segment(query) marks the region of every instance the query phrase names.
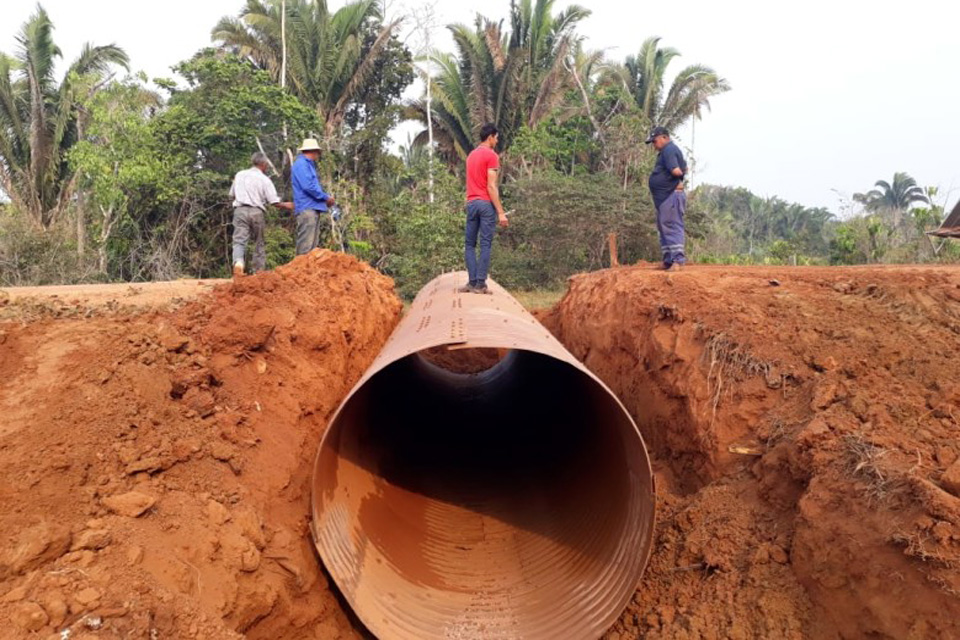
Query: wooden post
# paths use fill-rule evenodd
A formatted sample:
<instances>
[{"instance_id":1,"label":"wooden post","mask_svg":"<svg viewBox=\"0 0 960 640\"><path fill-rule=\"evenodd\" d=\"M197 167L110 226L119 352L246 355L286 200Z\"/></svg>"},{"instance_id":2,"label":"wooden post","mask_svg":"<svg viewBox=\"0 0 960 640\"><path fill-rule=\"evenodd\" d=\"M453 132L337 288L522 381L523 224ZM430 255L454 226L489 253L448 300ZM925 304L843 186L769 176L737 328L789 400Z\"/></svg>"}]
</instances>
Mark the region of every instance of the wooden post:
<instances>
[{"instance_id":1,"label":"wooden post","mask_svg":"<svg viewBox=\"0 0 960 640\"><path fill-rule=\"evenodd\" d=\"M611 268L619 267L617 247L617 233L609 233L608 236L609 251L610 257L610 264Z\"/></svg>"}]
</instances>

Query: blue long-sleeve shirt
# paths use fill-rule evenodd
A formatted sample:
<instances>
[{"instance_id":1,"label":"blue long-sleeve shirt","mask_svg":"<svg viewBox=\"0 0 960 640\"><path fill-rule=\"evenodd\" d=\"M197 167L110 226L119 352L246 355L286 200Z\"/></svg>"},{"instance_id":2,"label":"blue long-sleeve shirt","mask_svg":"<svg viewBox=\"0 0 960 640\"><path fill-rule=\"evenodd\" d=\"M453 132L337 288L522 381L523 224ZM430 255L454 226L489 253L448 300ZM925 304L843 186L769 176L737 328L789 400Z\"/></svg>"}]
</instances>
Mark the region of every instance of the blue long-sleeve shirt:
<instances>
[{"instance_id":1,"label":"blue long-sleeve shirt","mask_svg":"<svg viewBox=\"0 0 960 640\"><path fill-rule=\"evenodd\" d=\"M322 212L328 212L326 200L330 197L323 189L318 179L314 163L309 159L301 154L296 159L292 167L291 176L293 189L294 213L298 214L306 210L311 210Z\"/></svg>"}]
</instances>

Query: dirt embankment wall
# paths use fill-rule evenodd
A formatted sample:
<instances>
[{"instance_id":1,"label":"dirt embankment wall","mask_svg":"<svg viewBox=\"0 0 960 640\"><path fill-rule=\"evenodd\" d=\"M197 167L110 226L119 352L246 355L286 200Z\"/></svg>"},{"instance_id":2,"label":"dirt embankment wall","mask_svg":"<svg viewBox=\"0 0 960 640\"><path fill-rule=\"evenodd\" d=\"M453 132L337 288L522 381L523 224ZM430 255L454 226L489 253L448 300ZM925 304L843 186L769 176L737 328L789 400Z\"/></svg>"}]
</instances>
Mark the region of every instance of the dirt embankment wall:
<instances>
[{"instance_id":1,"label":"dirt embankment wall","mask_svg":"<svg viewBox=\"0 0 960 640\"><path fill-rule=\"evenodd\" d=\"M324 581L308 534L309 478L312 460L329 415L379 351L395 325L402 308L389 280L350 257L317 251L271 273L227 285L174 313L4 324L0 347L0 616L0 637L44 637L69 627L72 638L333 638L354 637L351 623Z\"/></svg>"},{"instance_id":2,"label":"dirt embankment wall","mask_svg":"<svg viewBox=\"0 0 960 640\"><path fill-rule=\"evenodd\" d=\"M607 637L699 638L820 637L946 638L960 636L960 363L960 273L955 269L694 269L669 275L644 269L612 270L573 278L568 295L545 320L564 344L612 387L635 417L657 461L660 518L654 556L634 603Z\"/></svg>"}]
</instances>

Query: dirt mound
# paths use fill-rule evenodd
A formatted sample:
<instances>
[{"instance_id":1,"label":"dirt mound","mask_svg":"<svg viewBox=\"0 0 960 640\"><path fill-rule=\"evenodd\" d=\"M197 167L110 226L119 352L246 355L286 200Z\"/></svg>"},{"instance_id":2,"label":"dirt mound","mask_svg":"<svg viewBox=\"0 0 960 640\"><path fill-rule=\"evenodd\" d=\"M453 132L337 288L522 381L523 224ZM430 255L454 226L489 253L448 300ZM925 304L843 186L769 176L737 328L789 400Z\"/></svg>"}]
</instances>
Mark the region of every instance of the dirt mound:
<instances>
[{"instance_id":1,"label":"dirt mound","mask_svg":"<svg viewBox=\"0 0 960 640\"><path fill-rule=\"evenodd\" d=\"M960 375L960 270L921 268L791 269L691 268L674 275L638 268L612 270L573 278L568 296L544 320L568 348L611 386L635 417L656 459L661 518L653 558L634 602L607 638L895 637L900 638L960 637Z\"/></svg>"},{"instance_id":2,"label":"dirt mound","mask_svg":"<svg viewBox=\"0 0 960 640\"><path fill-rule=\"evenodd\" d=\"M69 628L72 638L207 638L354 638L351 625L321 575L308 531L310 463L331 412L377 354L396 323L402 308L389 280L351 257L316 251L280 269L223 286L174 313L51 320L0 326L0 621L0 637L44 637Z\"/></svg>"}]
</instances>

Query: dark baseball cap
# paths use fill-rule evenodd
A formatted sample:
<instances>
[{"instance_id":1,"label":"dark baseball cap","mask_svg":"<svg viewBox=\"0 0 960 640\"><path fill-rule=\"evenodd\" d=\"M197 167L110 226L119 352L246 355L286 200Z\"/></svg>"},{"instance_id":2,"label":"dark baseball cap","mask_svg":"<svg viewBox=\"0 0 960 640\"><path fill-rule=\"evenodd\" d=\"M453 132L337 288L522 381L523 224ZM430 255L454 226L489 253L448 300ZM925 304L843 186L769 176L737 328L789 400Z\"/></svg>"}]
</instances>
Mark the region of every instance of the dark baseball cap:
<instances>
[{"instance_id":1,"label":"dark baseball cap","mask_svg":"<svg viewBox=\"0 0 960 640\"><path fill-rule=\"evenodd\" d=\"M647 140L646 139L646 144L651 144L655 138L662 135L665 136L670 136L669 131L664 127L660 126L653 128Z\"/></svg>"}]
</instances>

